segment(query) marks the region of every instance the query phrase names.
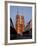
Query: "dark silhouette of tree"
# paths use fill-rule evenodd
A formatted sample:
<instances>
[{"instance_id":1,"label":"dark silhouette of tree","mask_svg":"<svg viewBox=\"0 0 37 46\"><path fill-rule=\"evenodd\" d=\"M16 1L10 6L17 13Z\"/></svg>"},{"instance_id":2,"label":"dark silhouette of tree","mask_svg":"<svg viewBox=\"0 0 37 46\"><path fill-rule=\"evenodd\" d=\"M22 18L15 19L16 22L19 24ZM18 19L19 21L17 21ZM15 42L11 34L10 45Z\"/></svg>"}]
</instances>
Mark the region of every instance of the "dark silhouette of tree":
<instances>
[{"instance_id":1,"label":"dark silhouette of tree","mask_svg":"<svg viewBox=\"0 0 37 46\"><path fill-rule=\"evenodd\" d=\"M11 18L10 19L10 40L15 39L16 39L16 37L17 33L15 29Z\"/></svg>"},{"instance_id":2,"label":"dark silhouette of tree","mask_svg":"<svg viewBox=\"0 0 37 46\"><path fill-rule=\"evenodd\" d=\"M10 27L11 25L13 29L14 27L11 17L10 20Z\"/></svg>"}]
</instances>

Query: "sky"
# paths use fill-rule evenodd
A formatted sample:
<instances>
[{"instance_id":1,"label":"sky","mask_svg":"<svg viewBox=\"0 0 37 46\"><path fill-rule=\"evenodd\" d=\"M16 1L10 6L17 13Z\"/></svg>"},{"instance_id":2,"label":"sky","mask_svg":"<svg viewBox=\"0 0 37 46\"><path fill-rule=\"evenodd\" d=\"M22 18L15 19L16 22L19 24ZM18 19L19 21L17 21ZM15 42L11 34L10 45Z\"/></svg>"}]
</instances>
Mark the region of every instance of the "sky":
<instances>
[{"instance_id":1,"label":"sky","mask_svg":"<svg viewBox=\"0 0 37 46\"><path fill-rule=\"evenodd\" d=\"M24 22L26 26L26 22L27 24L32 18L32 7L28 7L22 6L24 7L20 6L10 6L10 16L13 22L15 28L16 21L16 17L17 13L21 15L21 13L24 17Z\"/></svg>"}]
</instances>

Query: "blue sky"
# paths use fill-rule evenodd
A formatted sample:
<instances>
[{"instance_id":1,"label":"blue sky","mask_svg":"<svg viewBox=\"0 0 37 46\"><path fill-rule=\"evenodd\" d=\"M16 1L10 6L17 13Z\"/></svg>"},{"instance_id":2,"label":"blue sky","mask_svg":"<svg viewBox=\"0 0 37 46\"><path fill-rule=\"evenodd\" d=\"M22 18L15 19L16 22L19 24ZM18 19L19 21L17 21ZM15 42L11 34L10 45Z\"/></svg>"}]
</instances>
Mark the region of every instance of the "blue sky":
<instances>
[{"instance_id":1,"label":"blue sky","mask_svg":"<svg viewBox=\"0 0 37 46\"><path fill-rule=\"evenodd\" d=\"M16 24L16 15L17 15L17 11L18 11L18 14L22 14L24 17L25 26L27 22L29 22L32 19L32 7L25 7L25 6L22 7L22 6L10 6L10 16L12 19L15 28L15 24ZM17 10L18 9L18 10Z\"/></svg>"}]
</instances>

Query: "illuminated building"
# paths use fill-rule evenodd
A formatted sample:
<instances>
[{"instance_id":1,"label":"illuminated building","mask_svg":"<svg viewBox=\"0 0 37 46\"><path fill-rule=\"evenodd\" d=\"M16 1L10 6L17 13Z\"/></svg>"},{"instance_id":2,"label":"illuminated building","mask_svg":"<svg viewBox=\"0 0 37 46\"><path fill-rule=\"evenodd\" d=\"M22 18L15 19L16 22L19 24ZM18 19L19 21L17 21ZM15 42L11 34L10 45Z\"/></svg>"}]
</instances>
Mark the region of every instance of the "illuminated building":
<instances>
[{"instance_id":1,"label":"illuminated building","mask_svg":"<svg viewBox=\"0 0 37 46\"><path fill-rule=\"evenodd\" d=\"M16 15L16 28L17 34L22 34L24 31L24 16Z\"/></svg>"}]
</instances>

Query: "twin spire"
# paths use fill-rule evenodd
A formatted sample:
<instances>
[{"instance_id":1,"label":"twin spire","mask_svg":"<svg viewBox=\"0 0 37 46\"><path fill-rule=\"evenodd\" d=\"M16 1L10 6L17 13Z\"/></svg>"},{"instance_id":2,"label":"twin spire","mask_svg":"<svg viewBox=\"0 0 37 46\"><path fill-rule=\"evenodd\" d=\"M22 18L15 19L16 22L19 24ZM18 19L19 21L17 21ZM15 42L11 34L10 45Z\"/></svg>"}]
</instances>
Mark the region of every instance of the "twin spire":
<instances>
[{"instance_id":1,"label":"twin spire","mask_svg":"<svg viewBox=\"0 0 37 46\"><path fill-rule=\"evenodd\" d=\"M19 10L18 6L17 8L17 15L23 15L23 9L24 8L20 9L21 11L22 9L22 12L19 12Z\"/></svg>"}]
</instances>

